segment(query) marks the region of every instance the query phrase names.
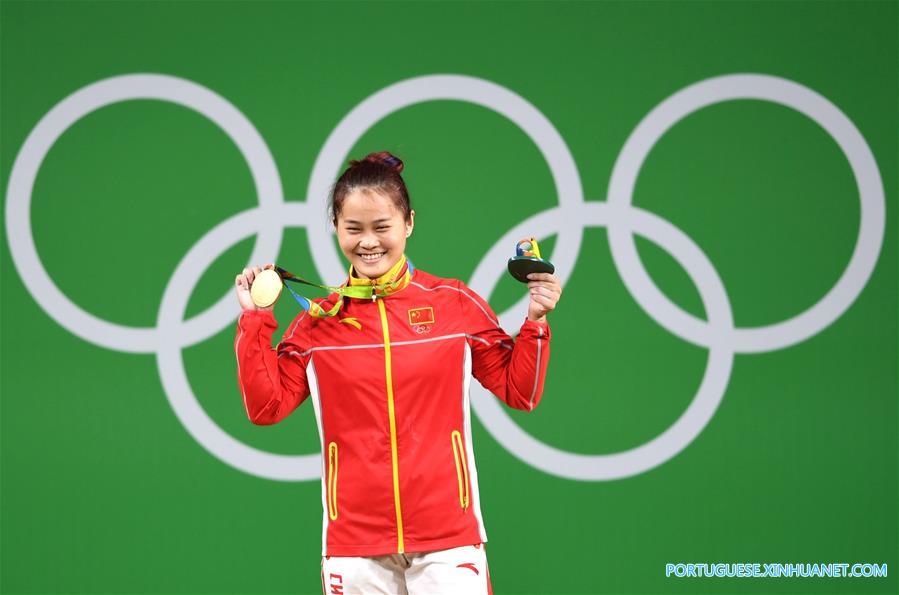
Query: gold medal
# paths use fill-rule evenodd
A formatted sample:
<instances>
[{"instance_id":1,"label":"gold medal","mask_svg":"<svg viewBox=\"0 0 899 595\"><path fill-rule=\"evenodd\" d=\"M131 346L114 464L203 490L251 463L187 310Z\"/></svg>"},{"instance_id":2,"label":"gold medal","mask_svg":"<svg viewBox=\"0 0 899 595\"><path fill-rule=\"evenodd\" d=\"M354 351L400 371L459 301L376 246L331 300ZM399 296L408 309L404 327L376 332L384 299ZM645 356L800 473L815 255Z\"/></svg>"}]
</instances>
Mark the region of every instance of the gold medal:
<instances>
[{"instance_id":1,"label":"gold medal","mask_svg":"<svg viewBox=\"0 0 899 595\"><path fill-rule=\"evenodd\" d=\"M283 282L281 277L274 269L265 269L256 275L250 289L251 298L254 304L260 308L266 308L273 305L278 299L283 288Z\"/></svg>"}]
</instances>

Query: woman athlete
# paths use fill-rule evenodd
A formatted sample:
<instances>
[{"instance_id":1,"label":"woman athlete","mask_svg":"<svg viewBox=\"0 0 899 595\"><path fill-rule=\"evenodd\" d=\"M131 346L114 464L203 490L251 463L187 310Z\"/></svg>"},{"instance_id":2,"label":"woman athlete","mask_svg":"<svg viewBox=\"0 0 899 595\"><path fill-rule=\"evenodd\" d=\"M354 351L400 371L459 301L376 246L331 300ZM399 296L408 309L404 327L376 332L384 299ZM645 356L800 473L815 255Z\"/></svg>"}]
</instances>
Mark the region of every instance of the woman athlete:
<instances>
[{"instance_id":1,"label":"woman athlete","mask_svg":"<svg viewBox=\"0 0 899 595\"><path fill-rule=\"evenodd\" d=\"M323 525L322 582L324 593L491 593L470 424L469 385L472 376L510 407L530 411L540 402L549 355L550 330L546 318L561 296L561 287L554 274L530 274L528 313L515 340L503 331L489 304L459 280L436 277L416 267L405 256L406 239L413 233L414 215L402 176L403 161L385 151L352 162L336 183L331 198L331 215L341 250L351 265L344 286L369 291L370 298L347 297L335 292L296 317L274 349L270 343L277 324L270 307L258 309L250 298L250 287L262 268L247 268L234 279L241 308L235 343L239 384L248 417L253 424L277 424L311 395L323 453L322 484Z\"/></svg>"}]
</instances>

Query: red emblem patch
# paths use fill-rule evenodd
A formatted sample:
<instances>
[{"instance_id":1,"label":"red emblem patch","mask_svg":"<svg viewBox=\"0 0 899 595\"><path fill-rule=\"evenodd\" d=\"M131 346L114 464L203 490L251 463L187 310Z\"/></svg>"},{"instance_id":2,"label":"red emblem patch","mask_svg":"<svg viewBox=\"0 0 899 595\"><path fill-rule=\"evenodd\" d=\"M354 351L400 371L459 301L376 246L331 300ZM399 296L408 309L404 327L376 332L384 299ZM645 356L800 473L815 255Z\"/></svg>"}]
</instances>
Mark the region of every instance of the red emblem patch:
<instances>
[{"instance_id":1,"label":"red emblem patch","mask_svg":"<svg viewBox=\"0 0 899 595\"><path fill-rule=\"evenodd\" d=\"M435 319L434 312L432 307L425 307L421 308L417 308L408 310L409 321L410 325L418 325L435 324Z\"/></svg>"}]
</instances>

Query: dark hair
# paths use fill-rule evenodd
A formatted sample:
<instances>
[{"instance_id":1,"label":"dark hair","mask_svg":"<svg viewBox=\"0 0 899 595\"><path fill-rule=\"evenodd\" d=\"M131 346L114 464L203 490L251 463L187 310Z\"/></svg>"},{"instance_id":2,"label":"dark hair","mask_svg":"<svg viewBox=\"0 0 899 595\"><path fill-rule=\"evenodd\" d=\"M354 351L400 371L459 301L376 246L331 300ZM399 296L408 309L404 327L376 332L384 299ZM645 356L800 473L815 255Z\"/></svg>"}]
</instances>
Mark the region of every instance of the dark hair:
<instances>
[{"instance_id":1,"label":"dark hair","mask_svg":"<svg viewBox=\"0 0 899 595\"><path fill-rule=\"evenodd\" d=\"M364 189L372 189L382 192L391 198L397 208L402 212L405 221L409 222L411 211L411 204L406 185L401 175L404 165L402 160L386 151L369 153L363 160L350 160L349 166L338 179L333 189L329 205L329 215L335 226L346 196L355 190Z\"/></svg>"}]
</instances>

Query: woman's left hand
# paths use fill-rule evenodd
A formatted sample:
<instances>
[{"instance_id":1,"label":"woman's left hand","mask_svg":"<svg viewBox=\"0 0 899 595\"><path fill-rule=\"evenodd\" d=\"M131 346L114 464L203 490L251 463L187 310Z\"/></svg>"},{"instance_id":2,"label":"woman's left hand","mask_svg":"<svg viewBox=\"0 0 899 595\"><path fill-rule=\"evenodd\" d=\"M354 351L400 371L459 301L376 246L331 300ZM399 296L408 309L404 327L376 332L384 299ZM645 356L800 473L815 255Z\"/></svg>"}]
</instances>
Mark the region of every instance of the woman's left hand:
<instances>
[{"instance_id":1,"label":"woman's left hand","mask_svg":"<svg viewBox=\"0 0 899 595\"><path fill-rule=\"evenodd\" d=\"M528 285L530 293L530 301L528 311L528 319L535 322L544 322L546 319L546 314L554 309L560 298L562 292L562 288L557 277L555 275L547 273L532 273L528 275Z\"/></svg>"}]
</instances>

